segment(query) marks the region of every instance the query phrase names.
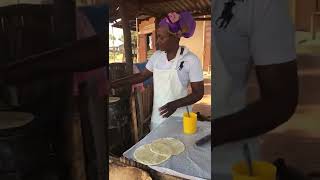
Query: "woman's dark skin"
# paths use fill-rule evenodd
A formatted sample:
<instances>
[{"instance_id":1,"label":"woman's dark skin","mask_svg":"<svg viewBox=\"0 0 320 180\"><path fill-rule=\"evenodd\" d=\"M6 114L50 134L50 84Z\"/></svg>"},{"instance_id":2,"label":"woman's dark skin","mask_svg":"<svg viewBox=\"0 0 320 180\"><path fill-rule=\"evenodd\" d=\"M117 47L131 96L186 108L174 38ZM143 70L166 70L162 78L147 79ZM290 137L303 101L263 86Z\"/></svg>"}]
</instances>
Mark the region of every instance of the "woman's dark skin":
<instances>
[{"instance_id":1,"label":"woman's dark skin","mask_svg":"<svg viewBox=\"0 0 320 180\"><path fill-rule=\"evenodd\" d=\"M190 82L192 91L193 92L185 97L168 103L160 108L159 107L160 114L164 117L168 117L173 114L176 110L178 108L193 104L201 100L204 94L204 81L198 82ZM159 50L167 52L167 58L169 61L175 58L177 52L179 48L179 44L180 38L176 36L169 33L168 31L168 27L160 27L157 31L157 43ZM112 82L111 84L111 88L116 88L130 84L130 85L140 83L151 77L152 77L153 73L146 69L140 73L135 74Z\"/></svg>"}]
</instances>

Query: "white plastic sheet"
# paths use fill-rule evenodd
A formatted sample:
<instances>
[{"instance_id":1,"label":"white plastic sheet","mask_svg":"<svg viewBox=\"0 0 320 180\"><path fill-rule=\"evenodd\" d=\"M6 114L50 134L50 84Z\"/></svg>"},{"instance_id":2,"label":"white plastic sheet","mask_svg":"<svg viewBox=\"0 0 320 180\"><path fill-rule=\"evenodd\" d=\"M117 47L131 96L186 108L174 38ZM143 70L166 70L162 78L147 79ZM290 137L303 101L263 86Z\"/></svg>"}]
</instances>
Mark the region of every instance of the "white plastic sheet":
<instances>
[{"instance_id":1,"label":"white plastic sheet","mask_svg":"<svg viewBox=\"0 0 320 180\"><path fill-rule=\"evenodd\" d=\"M136 149L142 145L150 143L154 140L161 138L168 137L172 137L178 139L184 143L185 147L185 151L177 156L171 156L171 158L165 162L159 165L155 166L150 166L151 168L161 172L189 179L211 179L211 143L209 142L199 147L195 145L195 142L206 135L211 133L211 122L197 122L197 133L192 135L187 135L183 133L182 119L177 117L171 117L163 123L157 128L151 132L144 138L128 150L123 154L127 158L134 160L133 154Z\"/></svg>"}]
</instances>

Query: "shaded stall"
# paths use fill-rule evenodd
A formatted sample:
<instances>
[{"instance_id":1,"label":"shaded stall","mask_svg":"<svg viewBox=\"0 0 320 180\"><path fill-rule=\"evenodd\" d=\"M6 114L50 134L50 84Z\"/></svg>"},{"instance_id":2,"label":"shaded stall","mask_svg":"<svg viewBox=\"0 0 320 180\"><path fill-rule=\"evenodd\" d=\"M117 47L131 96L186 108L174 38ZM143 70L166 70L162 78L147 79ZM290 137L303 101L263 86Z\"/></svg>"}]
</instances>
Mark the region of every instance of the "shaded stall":
<instances>
[{"instance_id":1,"label":"shaded stall","mask_svg":"<svg viewBox=\"0 0 320 180\"><path fill-rule=\"evenodd\" d=\"M193 14L197 22L203 23L198 29L199 33L199 37L203 51L208 51L207 55L200 53L200 59L208 58L207 68L211 62L210 56L210 47L211 33L211 26L210 22L211 18L211 2L206 0L195 1L183 0L141 0L127 1L124 5L122 1L115 0L111 0L110 5L110 14L109 21L115 27L123 28L124 40L124 44L132 44L130 40L131 34L128 28L132 31L136 31L138 35L137 50L137 61L133 62L131 55L132 49L125 47L125 63L109 63L109 69L110 79L111 81L143 70L149 55L156 51L156 29L160 19L167 15L167 13L174 11L178 12L189 11ZM134 147L133 145L136 144L150 132L149 127L152 112L153 100L153 84L151 78L141 84L126 87L125 93L121 91L124 87L115 90L112 95L116 97L129 99L127 104L130 109L130 123L131 139L131 144L126 144L123 149L127 150ZM121 161L122 166L126 167L130 166L137 167L146 171L150 174L152 178L159 179L183 179L183 178L164 175L164 173L157 172L135 161L124 158L123 151L118 153L116 157L111 153L109 158L113 164L117 164L117 161ZM118 71L120 66L122 71ZM118 121L115 117L113 121ZM129 131L129 129L124 129L124 131ZM206 39L206 41L201 41Z\"/></svg>"},{"instance_id":2,"label":"shaded stall","mask_svg":"<svg viewBox=\"0 0 320 180\"><path fill-rule=\"evenodd\" d=\"M161 18L167 15L167 13L175 11L175 12L190 11L195 18L198 27L195 34L196 38L191 38L190 43L181 41L188 46L193 46L191 50L196 52L202 62L203 69L210 71L211 67L211 2L208 0L193 1L189 0L141 0L127 1L124 3L119 0L110 0L110 13L109 22L114 24L112 25L123 29L125 48L125 62L121 65L126 67L126 71L119 71L112 67L120 66L121 63L116 65L110 64L109 71L111 81L127 75L132 74L133 64L131 42L131 35L130 30L138 33L137 51L138 55L137 61L135 65L143 69L149 56L157 49L156 44L156 29ZM113 95L122 98L130 98L131 120L132 137L134 142L136 142L147 134L151 117L153 96L153 86L149 79L148 81L144 82L144 90L140 91L135 88L133 92L131 92L131 87L126 87L126 93L120 93L118 89L116 91ZM197 46L200 42L202 46Z\"/></svg>"}]
</instances>

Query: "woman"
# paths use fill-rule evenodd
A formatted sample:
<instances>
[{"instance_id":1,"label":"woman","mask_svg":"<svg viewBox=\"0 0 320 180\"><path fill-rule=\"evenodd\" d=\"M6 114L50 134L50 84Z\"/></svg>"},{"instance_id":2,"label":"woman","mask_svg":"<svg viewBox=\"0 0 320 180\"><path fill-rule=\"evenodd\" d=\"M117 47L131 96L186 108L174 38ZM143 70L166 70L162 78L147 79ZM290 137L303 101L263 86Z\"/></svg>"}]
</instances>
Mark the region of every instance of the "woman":
<instances>
[{"instance_id":1,"label":"woman","mask_svg":"<svg viewBox=\"0 0 320 180\"><path fill-rule=\"evenodd\" d=\"M175 116L182 117L183 113L187 111L187 106L191 105L202 99L204 92L203 74L200 61L194 54L185 47L179 45L180 37L189 38L193 35L195 28L195 22L191 14L187 12L179 13L171 13L161 21L157 30L157 41L156 41L158 49L150 58L146 66L146 69L140 73L112 82L111 87L116 88L124 85L141 83L153 75L154 91L153 109L151 121L151 130L158 126L170 116ZM188 85L191 85L192 92L188 95ZM191 107L188 108L191 112Z\"/></svg>"}]
</instances>

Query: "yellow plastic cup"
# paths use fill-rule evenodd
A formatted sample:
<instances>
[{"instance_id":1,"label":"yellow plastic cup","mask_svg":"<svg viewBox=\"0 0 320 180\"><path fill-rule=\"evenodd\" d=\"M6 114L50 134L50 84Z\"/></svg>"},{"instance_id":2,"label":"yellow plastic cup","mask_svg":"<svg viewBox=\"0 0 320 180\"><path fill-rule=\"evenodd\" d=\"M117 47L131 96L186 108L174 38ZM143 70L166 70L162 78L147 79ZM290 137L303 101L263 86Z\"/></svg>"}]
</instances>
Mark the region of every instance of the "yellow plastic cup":
<instances>
[{"instance_id":1,"label":"yellow plastic cup","mask_svg":"<svg viewBox=\"0 0 320 180\"><path fill-rule=\"evenodd\" d=\"M190 114L190 117L189 117L187 112L186 111L183 115L183 132L186 134L194 134L196 132L197 128L197 114L192 112L188 113Z\"/></svg>"},{"instance_id":2,"label":"yellow plastic cup","mask_svg":"<svg viewBox=\"0 0 320 180\"><path fill-rule=\"evenodd\" d=\"M253 176L249 176L249 171L246 162L242 161L240 162L235 164L232 168L232 172L233 180L276 180L276 167L272 164L267 162L261 161L253 161Z\"/></svg>"}]
</instances>

